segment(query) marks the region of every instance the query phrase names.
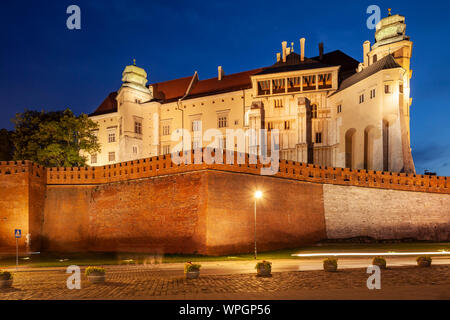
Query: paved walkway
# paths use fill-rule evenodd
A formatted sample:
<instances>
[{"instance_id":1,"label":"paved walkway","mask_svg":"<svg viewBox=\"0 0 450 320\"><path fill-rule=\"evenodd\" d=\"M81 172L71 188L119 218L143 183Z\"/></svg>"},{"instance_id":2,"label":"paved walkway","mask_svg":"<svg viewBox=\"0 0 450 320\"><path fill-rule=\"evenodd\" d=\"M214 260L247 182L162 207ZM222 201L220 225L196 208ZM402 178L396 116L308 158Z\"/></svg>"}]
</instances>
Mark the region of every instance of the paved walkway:
<instances>
[{"instance_id":1,"label":"paved walkway","mask_svg":"<svg viewBox=\"0 0 450 320\"><path fill-rule=\"evenodd\" d=\"M182 264L168 264L153 266L107 266L107 282L103 284L90 284L83 275L80 290L69 290L66 286L67 275L64 268L49 268L22 270L16 273L13 289L0 289L0 299L202 299L380 299L450 299L450 265L442 265L447 260L434 259L432 268L421 268L411 265L402 258L396 264L405 264L410 266L395 266L382 271L382 290L367 290L366 281L369 275L366 273L367 261L359 259L340 260L340 272L328 273L321 270L312 270L322 263L316 260L274 260L273 278L259 278L255 276L254 262L213 262L203 263L201 277L196 280L187 280L183 278ZM350 268L360 264L363 268ZM392 265L395 261L388 260L388 264Z\"/></svg>"}]
</instances>

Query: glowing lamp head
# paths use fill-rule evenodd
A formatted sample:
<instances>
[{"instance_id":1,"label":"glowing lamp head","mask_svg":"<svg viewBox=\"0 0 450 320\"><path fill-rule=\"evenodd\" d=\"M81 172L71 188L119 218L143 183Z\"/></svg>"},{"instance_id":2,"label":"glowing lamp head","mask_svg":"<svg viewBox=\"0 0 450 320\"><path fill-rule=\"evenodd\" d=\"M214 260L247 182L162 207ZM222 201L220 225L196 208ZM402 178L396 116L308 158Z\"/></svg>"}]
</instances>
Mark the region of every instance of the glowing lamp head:
<instances>
[{"instance_id":1,"label":"glowing lamp head","mask_svg":"<svg viewBox=\"0 0 450 320\"><path fill-rule=\"evenodd\" d=\"M256 199L260 199L262 196L262 192L260 191L256 191L254 195L254 196Z\"/></svg>"}]
</instances>

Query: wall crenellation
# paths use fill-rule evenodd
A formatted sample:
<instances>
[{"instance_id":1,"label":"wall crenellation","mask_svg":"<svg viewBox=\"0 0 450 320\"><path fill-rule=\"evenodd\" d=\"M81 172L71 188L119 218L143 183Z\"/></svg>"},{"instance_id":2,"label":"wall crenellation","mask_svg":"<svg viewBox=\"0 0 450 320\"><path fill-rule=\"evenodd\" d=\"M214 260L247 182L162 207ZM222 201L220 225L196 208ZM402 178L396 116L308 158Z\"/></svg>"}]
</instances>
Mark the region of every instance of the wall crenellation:
<instances>
[{"instance_id":1,"label":"wall crenellation","mask_svg":"<svg viewBox=\"0 0 450 320\"><path fill-rule=\"evenodd\" d=\"M0 162L0 176L25 172L31 172L33 176L46 177L46 185L68 185L101 184L160 176L203 170L217 170L260 175L261 168L270 166L270 164L263 164L259 161L255 164L250 163L252 155L234 153L234 164L227 164L227 152L222 153L223 164L217 163L207 164L203 159L203 153L197 154L192 150L190 154L190 163L174 164L171 155L164 155L97 167L45 168L28 161L18 161ZM365 187L450 194L450 177L445 177L414 174L343 168L327 167L285 160L280 160L278 172L274 175L277 177L317 183ZM238 163L238 157L241 157L243 163ZM212 151L212 156L216 155Z\"/></svg>"}]
</instances>

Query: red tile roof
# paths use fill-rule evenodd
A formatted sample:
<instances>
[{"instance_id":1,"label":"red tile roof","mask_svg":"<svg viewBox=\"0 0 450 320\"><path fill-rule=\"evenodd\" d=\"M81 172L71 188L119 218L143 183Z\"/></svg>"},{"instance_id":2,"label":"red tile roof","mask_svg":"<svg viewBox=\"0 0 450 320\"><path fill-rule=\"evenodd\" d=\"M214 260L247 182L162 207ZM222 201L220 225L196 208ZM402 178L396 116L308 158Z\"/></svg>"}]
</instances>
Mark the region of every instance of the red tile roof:
<instances>
[{"instance_id":1,"label":"red tile roof","mask_svg":"<svg viewBox=\"0 0 450 320\"><path fill-rule=\"evenodd\" d=\"M184 96L189 85L192 79L192 76L187 77L156 83L149 85L153 87L154 98L165 101L171 101L176 100Z\"/></svg>"},{"instance_id":2,"label":"red tile roof","mask_svg":"<svg viewBox=\"0 0 450 320\"><path fill-rule=\"evenodd\" d=\"M117 111L117 102L116 98L117 96L117 92L113 92L108 95L108 96L93 113L89 114L89 116L92 116L105 114L115 112Z\"/></svg>"}]
</instances>

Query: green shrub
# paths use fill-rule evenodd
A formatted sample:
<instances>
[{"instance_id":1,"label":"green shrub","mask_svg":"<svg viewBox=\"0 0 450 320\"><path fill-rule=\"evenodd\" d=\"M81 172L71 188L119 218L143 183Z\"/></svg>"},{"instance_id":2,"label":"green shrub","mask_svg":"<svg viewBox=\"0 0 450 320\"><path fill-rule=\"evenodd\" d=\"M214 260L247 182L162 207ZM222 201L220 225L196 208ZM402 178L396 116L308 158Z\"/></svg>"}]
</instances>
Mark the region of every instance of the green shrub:
<instances>
[{"instance_id":1,"label":"green shrub","mask_svg":"<svg viewBox=\"0 0 450 320\"><path fill-rule=\"evenodd\" d=\"M417 259L416 260L419 265L422 261L425 261L429 263L430 265L432 261L432 260L431 256L424 255L417 257Z\"/></svg>"},{"instance_id":2,"label":"green shrub","mask_svg":"<svg viewBox=\"0 0 450 320\"><path fill-rule=\"evenodd\" d=\"M87 268L86 267L85 274L87 277L93 273L97 273L103 275L105 274L105 269L103 267L99 267L91 266Z\"/></svg>"},{"instance_id":3,"label":"green shrub","mask_svg":"<svg viewBox=\"0 0 450 320\"><path fill-rule=\"evenodd\" d=\"M255 267L255 269L259 270L261 267L265 267L264 268L267 272L271 273L271 268L272 262L267 261L263 260L262 262L258 262Z\"/></svg>"},{"instance_id":4,"label":"green shrub","mask_svg":"<svg viewBox=\"0 0 450 320\"><path fill-rule=\"evenodd\" d=\"M375 256L377 257L374 257L372 261L372 265L374 265L378 266L383 269L386 268L386 259L384 257L380 256Z\"/></svg>"},{"instance_id":5,"label":"green shrub","mask_svg":"<svg viewBox=\"0 0 450 320\"><path fill-rule=\"evenodd\" d=\"M0 280L10 280L14 277L13 276L10 272L6 271L0 271Z\"/></svg>"},{"instance_id":6,"label":"green shrub","mask_svg":"<svg viewBox=\"0 0 450 320\"><path fill-rule=\"evenodd\" d=\"M333 267L333 268L337 269L338 261L338 259L336 258L328 258L323 261L323 268L326 269L329 267Z\"/></svg>"},{"instance_id":7,"label":"green shrub","mask_svg":"<svg viewBox=\"0 0 450 320\"><path fill-rule=\"evenodd\" d=\"M201 267L201 265L199 264L194 264L191 262L187 262L185 265L184 269L184 273L186 273L194 271L199 271Z\"/></svg>"}]
</instances>

